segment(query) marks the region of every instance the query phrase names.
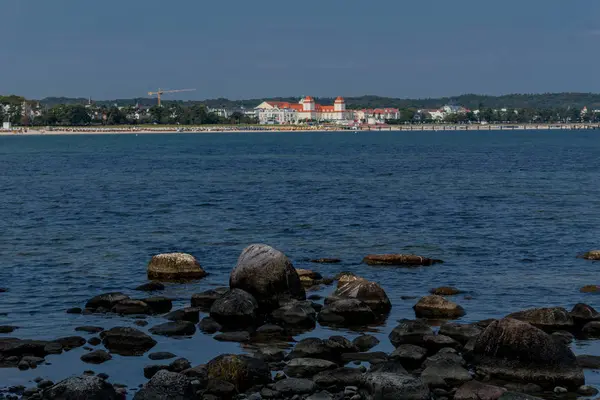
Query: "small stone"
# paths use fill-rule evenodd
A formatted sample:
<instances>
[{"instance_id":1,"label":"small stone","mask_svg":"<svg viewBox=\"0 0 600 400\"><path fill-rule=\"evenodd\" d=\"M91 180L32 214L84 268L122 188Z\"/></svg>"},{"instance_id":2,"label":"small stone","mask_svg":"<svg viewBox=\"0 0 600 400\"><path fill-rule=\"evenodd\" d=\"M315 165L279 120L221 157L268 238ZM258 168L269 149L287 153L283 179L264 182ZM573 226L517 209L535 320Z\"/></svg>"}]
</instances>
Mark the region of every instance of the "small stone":
<instances>
[{"instance_id":1,"label":"small stone","mask_svg":"<svg viewBox=\"0 0 600 400\"><path fill-rule=\"evenodd\" d=\"M196 331L195 325L191 322L185 321L177 321L165 323L155 326L149 330L149 332L156 335L167 336L192 336Z\"/></svg>"},{"instance_id":2,"label":"small stone","mask_svg":"<svg viewBox=\"0 0 600 400\"><path fill-rule=\"evenodd\" d=\"M206 317L202 319L198 325L198 328L203 332L209 334L213 334L222 329L222 326L213 319L210 317Z\"/></svg>"},{"instance_id":3,"label":"small stone","mask_svg":"<svg viewBox=\"0 0 600 400\"><path fill-rule=\"evenodd\" d=\"M97 337L92 337L86 342L89 344L93 346L97 346L97 345L101 344L101 339Z\"/></svg>"},{"instance_id":4,"label":"small stone","mask_svg":"<svg viewBox=\"0 0 600 400\"><path fill-rule=\"evenodd\" d=\"M554 388L554 393L559 394L563 394L568 392L568 390L567 389L563 387L558 386Z\"/></svg>"},{"instance_id":5,"label":"small stone","mask_svg":"<svg viewBox=\"0 0 600 400\"><path fill-rule=\"evenodd\" d=\"M36 377L33 381L33 382L38 383L42 381L44 379L41 377Z\"/></svg>"},{"instance_id":6,"label":"small stone","mask_svg":"<svg viewBox=\"0 0 600 400\"><path fill-rule=\"evenodd\" d=\"M148 325L148 322L144 320L138 320L133 323L136 325L142 327L144 327Z\"/></svg>"},{"instance_id":7,"label":"small stone","mask_svg":"<svg viewBox=\"0 0 600 400\"><path fill-rule=\"evenodd\" d=\"M186 321L194 323L198 323L200 319L199 312L201 311L197 308L193 307L189 307L173 311L163 317L168 320L173 321Z\"/></svg>"},{"instance_id":8,"label":"small stone","mask_svg":"<svg viewBox=\"0 0 600 400\"><path fill-rule=\"evenodd\" d=\"M49 380L43 380L39 382L38 382L37 386L39 387L37 388L44 389L50 387L54 385L53 381Z\"/></svg>"},{"instance_id":9,"label":"small stone","mask_svg":"<svg viewBox=\"0 0 600 400\"><path fill-rule=\"evenodd\" d=\"M236 332L227 332L219 334L214 336L214 339L218 341L229 342L247 342L250 340L250 336L249 332L245 331L240 331Z\"/></svg>"},{"instance_id":10,"label":"small stone","mask_svg":"<svg viewBox=\"0 0 600 400\"><path fill-rule=\"evenodd\" d=\"M82 309L78 307L74 307L66 310L66 313L69 314L80 314L82 313Z\"/></svg>"},{"instance_id":11,"label":"small stone","mask_svg":"<svg viewBox=\"0 0 600 400\"><path fill-rule=\"evenodd\" d=\"M365 352L370 350L374 347L378 345L380 342L377 338L371 335L361 335L353 340L352 342L361 352Z\"/></svg>"},{"instance_id":12,"label":"small stone","mask_svg":"<svg viewBox=\"0 0 600 400\"><path fill-rule=\"evenodd\" d=\"M19 327L11 326L0 326L0 334L5 334L14 332Z\"/></svg>"},{"instance_id":13,"label":"small stone","mask_svg":"<svg viewBox=\"0 0 600 400\"><path fill-rule=\"evenodd\" d=\"M357 394L356 394L349 399L351 400L360 400L362 399L361 395Z\"/></svg>"},{"instance_id":14,"label":"small stone","mask_svg":"<svg viewBox=\"0 0 600 400\"><path fill-rule=\"evenodd\" d=\"M82 332L90 333L92 334L99 333L105 330L103 329L105 328L94 326L81 326L75 328L75 331Z\"/></svg>"},{"instance_id":15,"label":"small stone","mask_svg":"<svg viewBox=\"0 0 600 400\"><path fill-rule=\"evenodd\" d=\"M175 354L168 352L156 352L148 355L148 358L152 360L163 360L175 358L176 356Z\"/></svg>"},{"instance_id":16,"label":"small stone","mask_svg":"<svg viewBox=\"0 0 600 400\"><path fill-rule=\"evenodd\" d=\"M109 377L109 375L105 373L100 373L96 375L98 376L97 377L101 378L99 379L107 380Z\"/></svg>"},{"instance_id":17,"label":"small stone","mask_svg":"<svg viewBox=\"0 0 600 400\"><path fill-rule=\"evenodd\" d=\"M101 364L113 358L110 354L103 350L97 350L86 354L85 354L81 356L81 360L86 363L93 364Z\"/></svg>"},{"instance_id":18,"label":"small stone","mask_svg":"<svg viewBox=\"0 0 600 400\"><path fill-rule=\"evenodd\" d=\"M434 295L447 296L451 296L456 295L462 293L458 288L445 286L436 288L430 290L430 293Z\"/></svg>"},{"instance_id":19,"label":"small stone","mask_svg":"<svg viewBox=\"0 0 600 400\"><path fill-rule=\"evenodd\" d=\"M597 395L599 391L595 387L587 385L582 385L582 386L578 388L577 393L584 396L589 397Z\"/></svg>"},{"instance_id":20,"label":"small stone","mask_svg":"<svg viewBox=\"0 0 600 400\"><path fill-rule=\"evenodd\" d=\"M135 288L134 290L139 291L151 292L152 291L161 291L165 289L165 285L159 282L153 281L145 284L143 284Z\"/></svg>"}]
</instances>

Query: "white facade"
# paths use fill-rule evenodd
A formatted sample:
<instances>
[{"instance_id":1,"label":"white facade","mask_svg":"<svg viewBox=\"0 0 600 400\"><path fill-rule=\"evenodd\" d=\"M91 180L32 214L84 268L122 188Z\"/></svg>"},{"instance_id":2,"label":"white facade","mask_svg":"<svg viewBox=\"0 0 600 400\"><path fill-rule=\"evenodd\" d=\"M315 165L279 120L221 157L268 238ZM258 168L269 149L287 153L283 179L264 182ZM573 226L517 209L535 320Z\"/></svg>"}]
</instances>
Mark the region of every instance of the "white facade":
<instances>
[{"instance_id":1,"label":"white facade","mask_svg":"<svg viewBox=\"0 0 600 400\"><path fill-rule=\"evenodd\" d=\"M333 122L341 123L351 121L354 119L353 111L347 111L344 99L340 97L337 98L332 106L325 106L317 104L312 97L308 96L295 103L268 101L262 103L255 108L260 124L293 124L306 121Z\"/></svg>"}]
</instances>

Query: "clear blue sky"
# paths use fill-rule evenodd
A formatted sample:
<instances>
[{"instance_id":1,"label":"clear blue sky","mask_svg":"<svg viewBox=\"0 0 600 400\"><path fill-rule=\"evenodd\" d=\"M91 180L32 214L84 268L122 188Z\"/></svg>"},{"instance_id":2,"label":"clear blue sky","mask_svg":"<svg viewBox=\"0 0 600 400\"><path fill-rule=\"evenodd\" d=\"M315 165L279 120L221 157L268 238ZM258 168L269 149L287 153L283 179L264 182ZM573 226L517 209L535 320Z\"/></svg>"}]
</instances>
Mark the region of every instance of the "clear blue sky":
<instances>
[{"instance_id":1,"label":"clear blue sky","mask_svg":"<svg viewBox=\"0 0 600 400\"><path fill-rule=\"evenodd\" d=\"M446 1L364 0L221 0L217 1L199 0L2 0L0 11L0 94L14 93L33 98L52 96L89 97L107 99L142 96L156 88L197 88L196 92L168 98L193 99L224 97L235 99L277 96L346 96L372 94L398 97L426 97L471 93L494 94L519 92L600 91L598 68L600 64L600 0L515 0L493 1L471 0Z\"/></svg>"}]
</instances>

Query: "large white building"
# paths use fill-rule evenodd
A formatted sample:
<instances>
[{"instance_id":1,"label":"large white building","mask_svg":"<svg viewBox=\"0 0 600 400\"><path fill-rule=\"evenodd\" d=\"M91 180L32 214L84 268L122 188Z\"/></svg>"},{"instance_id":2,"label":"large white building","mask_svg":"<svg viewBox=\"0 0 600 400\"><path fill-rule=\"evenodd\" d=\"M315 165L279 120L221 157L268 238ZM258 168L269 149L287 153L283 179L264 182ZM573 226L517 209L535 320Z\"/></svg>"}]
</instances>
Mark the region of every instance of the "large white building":
<instances>
[{"instance_id":1,"label":"large white building","mask_svg":"<svg viewBox=\"0 0 600 400\"><path fill-rule=\"evenodd\" d=\"M354 112L346 109L345 100L341 97L337 97L333 105L318 105L312 97L307 96L298 103L281 102L271 101L265 101L255 108L260 124L290 124L307 121L332 122L340 123L349 122L354 120Z\"/></svg>"}]
</instances>

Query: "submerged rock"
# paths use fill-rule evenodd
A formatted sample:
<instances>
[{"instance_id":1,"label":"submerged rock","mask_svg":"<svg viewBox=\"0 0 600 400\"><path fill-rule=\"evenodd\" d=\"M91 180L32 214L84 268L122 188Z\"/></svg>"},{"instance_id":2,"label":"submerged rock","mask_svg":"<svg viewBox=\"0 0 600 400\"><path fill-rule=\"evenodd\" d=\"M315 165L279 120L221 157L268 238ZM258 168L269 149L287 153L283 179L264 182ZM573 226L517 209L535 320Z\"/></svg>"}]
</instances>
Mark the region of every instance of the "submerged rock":
<instances>
[{"instance_id":1,"label":"submerged rock","mask_svg":"<svg viewBox=\"0 0 600 400\"><path fill-rule=\"evenodd\" d=\"M574 389L585 383L582 369L578 366L576 358L572 351L562 343L557 341L541 330L525 322L510 318L506 318L501 320L492 322L476 340L472 354L473 362L478 372L501 379L536 384L548 389L552 389L558 385Z\"/></svg>"},{"instance_id":2,"label":"submerged rock","mask_svg":"<svg viewBox=\"0 0 600 400\"><path fill-rule=\"evenodd\" d=\"M340 263L341 261L340 259L336 258L317 258L319 259L314 259L310 260L310 262L315 263L327 264L331 264Z\"/></svg>"},{"instance_id":3,"label":"submerged rock","mask_svg":"<svg viewBox=\"0 0 600 400\"><path fill-rule=\"evenodd\" d=\"M210 334L220 331L223 327L212 318L210 317L206 317L202 319L198 325L198 327L201 331L205 333Z\"/></svg>"},{"instance_id":4,"label":"submerged rock","mask_svg":"<svg viewBox=\"0 0 600 400\"><path fill-rule=\"evenodd\" d=\"M289 259L281 252L267 245L261 244L255 244L249 246L242 251L237 263L230 276L230 288L235 289L241 289L251 294L256 300L261 308L268 311L278 308L281 301L293 299L305 301L306 295L297 273Z\"/></svg>"},{"instance_id":5,"label":"submerged rock","mask_svg":"<svg viewBox=\"0 0 600 400\"><path fill-rule=\"evenodd\" d=\"M204 311L209 311L213 303L229 291L229 288L225 287L220 287L192 295L191 300L191 306L196 307Z\"/></svg>"},{"instance_id":6,"label":"submerged rock","mask_svg":"<svg viewBox=\"0 0 600 400\"><path fill-rule=\"evenodd\" d=\"M403 344L412 344L421 346L424 342L424 337L427 335L433 335L434 333L431 327L423 320L412 320L404 319L399 321L399 325L389 334L389 338L392 344L397 347Z\"/></svg>"},{"instance_id":7,"label":"submerged rock","mask_svg":"<svg viewBox=\"0 0 600 400\"><path fill-rule=\"evenodd\" d=\"M168 254L161 254L153 256L147 267L148 278L152 280L167 281L183 281L200 279L208 275L202 268L199 263L192 255L184 253L170 253Z\"/></svg>"},{"instance_id":8,"label":"submerged rock","mask_svg":"<svg viewBox=\"0 0 600 400\"><path fill-rule=\"evenodd\" d=\"M210 310L210 316L216 321L223 326L231 329L248 327L256 324L258 316L258 303L252 295L240 289L233 289L214 302Z\"/></svg>"},{"instance_id":9,"label":"submerged rock","mask_svg":"<svg viewBox=\"0 0 600 400\"><path fill-rule=\"evenodd\" d=\"M380 255L367 255L363 260L363 262L369 265L379 265L402 266L427 266L439 263L443 263L443 261L415 255L407 254L382 254Z\"/></svg>"},{"instance_id":10,"label":"submerged rock","mask_svg":"<svg viewBox=\"0 0 600 400\"><path fill-rule=\"evenodd\" d=\"M315 326L317 317L317 314L310 302L292 302L274 311L271 315L274 320L275 321L285 326L298 327L304 327L311 328Z\"/></svg>"},{"instance_id":11,"label":"submerged rock","mask_svg":"<svg viewBox=\"0 0 600 400\"><path fill-rule=\"evenodd\" d=\"M139 291L144 291L148 292L157 291L161 291L165 289L165 285L159 282L153 281L141 285L135 288L134 290Z\"/></svg>"},{"instance_id":12,"label":"submerged rock","mask_svg":"<svg viewBox=\"0 0 600 400\"><path fill-rule=\"evenodd\" d=\"M362 335L357 337L352 341L353 345L357 347L359 351L364 352L369 350L376 346L381 342L374 336L366 334Z\"/></svg>"},{"instance_id":13,"label":"submerged rock","mask_svg":"<svg viewBox=\"0 0 600 400\"><path fill-rule=\"evenodd\" d=\"M461 324L451 322L443 324L440 328L439 334L447 336L459 342L464 345L470 340L477 337L482 332L481 328L474 324Z\"/></svg>"},{"instance_id":14,"label":"submerged rock","mask_svg":"<svg viewBox=\"0 0 600 400\"><path fill-rule=\"evenodd\" d=\"M527 322L536 327L545 331L550 332L561 330L569 331L573 329L574 325L573 319L567 310L561 307L553 307L551 308L537 308L516 312L508 315L507 318L515 319Z\"/></svg>"},{"instance_id":15,"label":"submerged rock","mask_svg":"<svg viewBox=\"0 0 600 400\"><path fill-rule=\"evenodd\" d=\"M583 258L583 259L595 261L600 260L600 250L592 250L590 251L585 253L579 256L579 258Z\"/></svg>"},{"instance_id":16,"label":"submerged rock","mask_svg":"<svg viewBox=\"0 0 600 400\"><path fill-rule=\"evenodd\" d=\"M581 293L596 293L600 292L600 286L596 285L587 285L583 287L580 290Z\"/></svg>"},{"instance_id":17,"label":"submerged rock","mask_svg":"<svg viewBox=\"0 0 600 400\"><path fill-rule=\"evenodd\" d=\"M93 364L101 364L113 358L110 354L103 350L97 350L92 352L85 354L81 356L81 360L86 363Z\"/></svg>"},{"instance_id":18,"label":"submerged rock","mask_svg":"<svg viewBox=\"0 0 600 400\"><path fill-rule=\"evenodd\" d=\"M434 295L447 296L451 296L463 293L458 288L452 287L443 286L443 287L434 288L430 290L430 293Z\"/></svg>"},{"instance_id":19,"label":"submerged rock","mask_svg":"<svg viewBox=\"0 0 600 400\"><path fill-rule=\"evenodd\" d=\"M95 310L99 308L102 308L106 310L110 310L118 303L125 300L129 300L129 296L119 292L112 292L99 295L94 297L87 302L85 306L86 309Z\"/></svg>"},{"instance_id":20,"label":"submerged rock","mask_svg":"<svg viewBox=\"0 0 600 400\"><path fill-rule=\"evenodd\" d=\"M156 296L157 297L152 297L144 299L143 298L143 302L147 304L150 310L150 314L163 314L171 311L172 307L172 300L166 297Z\"/></svg>"},{"instance_id":21,"label":"submerged rock","mask_svg":"<svg viewBox=\"0 0 600 400\"><path fill-rule=\"evenodd\" d=\"M600 356L588 355L578 355L577 358L577 362L580 367L586 369L600 369Z\"/></svg>"},{"instance_id":22,"label":"submerged rock","mask_svg":"<svg viewBox=\"0 0 600 400\"><path fill-rule=\"evenodd\" d=\"M271 382L271 374L268 366L263 360L244 355L223 354L213 359L207 364L208 378L222 380L233 384L240 392L244 392L253 386L259 384L266 384Z\"/></svg>"},{"instance_id":23,"label":"submerged rock","mask_svg":"<svg viewBox=\"0 0 600 400\"><path fill-rule=\"evenodd\" d=\"M437 318L452 319L459 318L465 315L465 311L461 306L446 299L440 296L434 295L430 295L422 298L413 307L415 313L418 318Z\"/></svg>"},{"instance_id":24,"label":"submerged rock","mask_svg":"<svg viewBox=\"0 0 600 400\"><path fill-rule=\"evenodd\" d=\"M425 359L428 351L424 348L416 345L408 344L403 344L398 346L395 351L390 354L389 359L398 361L404 368L411 369L415 369L420 367L422 363Z\"/></svg>"},{"instance_id":25,"label":"submerged rock","mask_svg":"<svg viewBox=\"0 0 600 400\"><path fill-rule=\"evenodd\" d=\"M238 331L234 332L225 332L214 336L214 340L225 342L235 342L242 343L250 341L250 333L246 331Z\"/></svg>"},{"instance_id":26,"label":"submerged rock","mask_svg":"<svg viewBox=\"0 0 600 400\"><path fill-rule=\"evenodd\" d=\"M133 328L123 327L116 327L109 330L101 332L100 336L105 347L112 353L113 353L125 356L137 356L142 355L156 345L158 343L149 336L142 332Z\"/></svg>"},{"instance_id":27,"label":"submerged rock","mask_svg":"<svg viewBox=\"0 0 600 400\"><path fill-rule=\"evenodd\" d=\"M80 376L76 377L71 377L59 382L45 390L42 395L42 399L81 400L116 400L120 399L113 386L104 380L96 376Z\"/></svg>"},{"instance_id":28,"label":"submerged rock","mask_svg":"<svg viewBox=\"0 0 600 400\"><path fill-rule=\"evenodd\" d=\"M163 317L171 321L186 321L196 323L198 323L200 319L200 309L193 307L188 307L176 310L171 312Z\"/></svg>"},{"instance_id":29,"label":"submerged rock","mask_svg":"<svg viewBox=\"0 0 600 400\"><path fill-rule=\"evenodd\" d=\"M340 299L325 306L318 315L318 320L321 324L328 325L353 326L361 326L370 324L376 321L376 316L371 309L371 308L361 301L354 299Z\"/></svg>"},{"instance_id":30,"label":"submerged rock","mask_svg":"<svg viewBox=\"0 0 600 400\"><path fill-rule=\"evenodd\" d=\"M195 334L196 330L194 323L187 321L175 321L165 323L152 327L149 332L156 335L172 337L175 336L191 336Z\"/></svg>"},{"instance_id":31,"label":"submerged rock","mask_svg":"<svg viewBox=\"0 0 600 400\"><path fill-rule=\"evenodd\" d=\"M329 304L342 299L355 299L361 301L371 308L372 311L377 314L383 314L388 312L391 308L391 303L386 293L379 284L360 278L362 279L354 279L347 281L339 281L337 289L330 298L326 299L325 304Z\"/></svg>"},{"instance_id":32,"label":"submerged rock","mask_svg":"<svg viewBox=\"0 0 600 400\"><path fill-rule=\"evenodd\" d=\"M131 299L127 299L119 302L111 309L111 312L122 315L150 314L150 307L145 302Z\"/></svg>"}]
</instances>

